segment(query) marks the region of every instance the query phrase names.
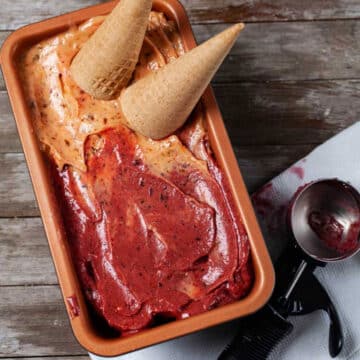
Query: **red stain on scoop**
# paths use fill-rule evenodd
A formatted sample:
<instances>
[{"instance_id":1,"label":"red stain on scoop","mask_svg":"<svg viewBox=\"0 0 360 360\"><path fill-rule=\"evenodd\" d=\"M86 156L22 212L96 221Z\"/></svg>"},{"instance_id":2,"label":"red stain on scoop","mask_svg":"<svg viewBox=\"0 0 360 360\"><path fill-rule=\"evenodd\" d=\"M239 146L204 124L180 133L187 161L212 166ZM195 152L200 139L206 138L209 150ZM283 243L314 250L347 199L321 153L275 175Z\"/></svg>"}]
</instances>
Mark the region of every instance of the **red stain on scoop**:
<instances>
[{"instance_id":1,"label":"red stain on scoop","mask_svg":"<svg viewBox=\"0 0 360 360\"><path fill-rule=\"evenodd\" d=\"M314 211L310 213L308 220L309 224L312 229L317 235L322 242L328 247L336 251L341 254L351 252L357 248L359 244L359 240L360 222L354 222L347 233L347 235L344 231L344 226L336 220L333 216L326 214L321 213L317 211Z\"/></svg>"},{"instance_id":2,"label":"red stain on scoop","mask_svg":"<svg viewBox=\"0 0 360 360\"><path fill-rule=\"evenodd\" d=\"M79 316L80 314L80 308L77 299L76 295L72 295L72 296L66 298L66 301L68 305L70 312L71 318L74 318Z\"/></svg>"}]
</instances>

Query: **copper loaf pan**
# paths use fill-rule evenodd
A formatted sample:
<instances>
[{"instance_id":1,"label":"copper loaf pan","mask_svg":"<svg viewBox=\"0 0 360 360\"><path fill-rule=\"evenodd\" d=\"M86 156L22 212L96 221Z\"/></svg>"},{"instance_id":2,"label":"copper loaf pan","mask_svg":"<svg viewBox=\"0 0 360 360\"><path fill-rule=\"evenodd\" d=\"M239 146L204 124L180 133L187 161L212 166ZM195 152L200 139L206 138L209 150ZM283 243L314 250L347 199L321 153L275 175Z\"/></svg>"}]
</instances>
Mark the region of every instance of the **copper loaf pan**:
<instances>
[{"instance_id":1,"label":"copper loaf pan","mask_svg":"<svg viewBox=\"0 0 360 360\"><path fill-rule=\"evenodd\" d=\"M249 295L240 301L185 319L158 326L127 337L109 338L104 335L94 321L86 305L76 273L72 262L57 203L52 187L46 163L38 146L32 125L32 120L25 99L21 83L17 74L16 59L29 45L64 31L71 25L80 23L92 17L109 13L114 6L114 1L80 10L22 28L14 32L5 42L0 54L1 64L12 107L32 180L63 296L73 331L80 344L90 352L104 356L113 356L122 354L210 327L254 312L264 305L270 296L274 285L274 275L273 268L242 177L218 107L211 88L207 89L202 99L205 110L210 141L218 162L228 179L238 208L249 236L255 272L255 283ZM189 21L184 9L177 0L154 0L153 9L164 13L168 18L176 21L186 50L196 46ZM71 299L76 298L79 305L79 316L72 316Z\"/></svg>"}]
</instances>

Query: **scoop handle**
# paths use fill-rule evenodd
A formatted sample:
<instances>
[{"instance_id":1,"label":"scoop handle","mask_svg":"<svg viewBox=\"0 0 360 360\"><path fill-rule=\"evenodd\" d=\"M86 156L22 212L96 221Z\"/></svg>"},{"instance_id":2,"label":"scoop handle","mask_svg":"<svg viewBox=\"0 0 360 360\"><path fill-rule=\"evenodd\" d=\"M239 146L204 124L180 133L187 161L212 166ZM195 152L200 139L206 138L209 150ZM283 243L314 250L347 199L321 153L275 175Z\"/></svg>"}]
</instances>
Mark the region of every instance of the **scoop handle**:
<instances>
[{"instance_id":1,"label":"scoop handle","mask_svg":"<svg viewBox=\"0 0 360 360\"><path fill-rule=\"evenodd\" d=\"M289 315L305 315L318 310L324 310L328 315L330 320L329 337L329 354L334 358L341 352L344 342L344 337L342 329L341 321L334 304L329 295L312 271L309 271L304 274L298 287L295 291L294 296L288 307L289 311Z\"/></svg>"},{"instance_id":2,"label":"scoop handle","mask_svg":"<svg viewBox=\"0 0 360 360\"><path fill-rule=\"evenodd\" d=\"M279 342L292 331L293 325L287 321L268 304L264 309L252 316L243 320L241 323L241 328L235 337L218 358L218 360L265 360Z\"/></svg>"},{"instance_id":3,"label":"scoop handle","mask_svg":"<svg viewBox=\"0 0 360 360\"><path fill-rule=\"evenodd\" d=\"M343 334L341 324L338 313L337 312L333 304L331 303L330 303L326 311L328 312L330 319L329 342L329 351L332 358L337 357L340 352L341 352L343 345L344 340L343 339Z\"/></svg>"},{"instance_id":4,"label":"scoop handle","mask_svg":"<svg viewBox=\"0 0 360 360\"><path fill-rule=\"evenodd\" d=\"M317 278L313 274L312 280L317 292L313 292L316 297L316 300L320 308L327 312L330 320L329 339L329 352L332 358L336 357L341 352L343 345L344 341L342 328L340 319L336 309L332 301L327 292Z\"/></svg>"}]
</instances>

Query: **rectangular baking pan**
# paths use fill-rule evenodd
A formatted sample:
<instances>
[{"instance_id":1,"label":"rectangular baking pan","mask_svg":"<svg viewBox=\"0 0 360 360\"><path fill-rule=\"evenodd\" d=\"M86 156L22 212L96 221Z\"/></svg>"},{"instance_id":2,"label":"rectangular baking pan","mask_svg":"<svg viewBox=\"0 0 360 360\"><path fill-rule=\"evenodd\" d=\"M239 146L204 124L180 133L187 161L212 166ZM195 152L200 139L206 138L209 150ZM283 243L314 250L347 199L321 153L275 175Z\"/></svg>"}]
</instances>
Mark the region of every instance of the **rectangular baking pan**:
<instances>
[{"instance_id":1,"label":"rectangular baking pan","mask_svg":"<svg viewBox=\"0 0 360 360\"><path fill-rule=\"evenodd\" d=\"M207 328L254 312L263 306L270 297L275 281L273 267L242 177L218 107L211 86L207 89L202 98L211 145L219 165L227 176L234 199L247 231L249 237L255 273L255 280L253 288L247 297L236 302L184 320L180 320L142 331L129 337L108 338L97 328L88 311L72 261L60 214L51 183L45 160L39 148L33 128L30 114L16 68L17 58L28 46L67 30L71 25L81 23L92 17L109 13L115 5L114 1L80 10L44 21L26 26L12 33L5 42L0 53L0 62L16 122L48 240L70 322L75 336L81 345L90 352L104 356L116 356ZM196 46L196 44L188 18L182 5L176 0L154 0L153 9L164 13L168 19L176 20L185 48L188 50ZM76 298L79 305L79 316L74 316L68 298Z\"/></svg>"}]
</instances>

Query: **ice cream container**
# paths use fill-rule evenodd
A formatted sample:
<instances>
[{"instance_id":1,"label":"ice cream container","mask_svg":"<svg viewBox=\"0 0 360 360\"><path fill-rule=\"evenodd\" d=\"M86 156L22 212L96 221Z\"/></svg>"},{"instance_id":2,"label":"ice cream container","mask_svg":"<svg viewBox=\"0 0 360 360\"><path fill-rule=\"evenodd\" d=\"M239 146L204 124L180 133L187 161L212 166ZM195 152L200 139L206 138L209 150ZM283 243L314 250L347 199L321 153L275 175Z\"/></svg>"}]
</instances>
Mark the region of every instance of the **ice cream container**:
<instances>
[{"instance_id":1,"label":"ice cream container","mask_svg":"<svg viewBox=\"0 0 360 360\"><path fill-rule=\"evenodd\" d=\"M101 331L100 327L87 307L72 261L57 202L53 189L45 158L39 148L37 139L33 129L31 117L16 66L16 60L28 46L67 30L71 25L81 23L92 17L109 13L115 5L115 2L108 2L26 26L12 33L5 42L0 53L1 66L21 141L38 203L64 300L75 337L86 350L102 356L116 356L178 337L253 313L263 306L271 295L275 281L273 267L236 159L211 87L207 88L202 98L206 119L210 142L218 163L228 179L235 202L248 233L255 273L254 285L249 295L238 301L192 317L157 326L126 337L111 337ZM162 12L171 20L176 20L185 48L188 50L196 46L196 44L188 18L182 5L176 0L154 0L152 9Z\"/></svg>"}]
</instances>

